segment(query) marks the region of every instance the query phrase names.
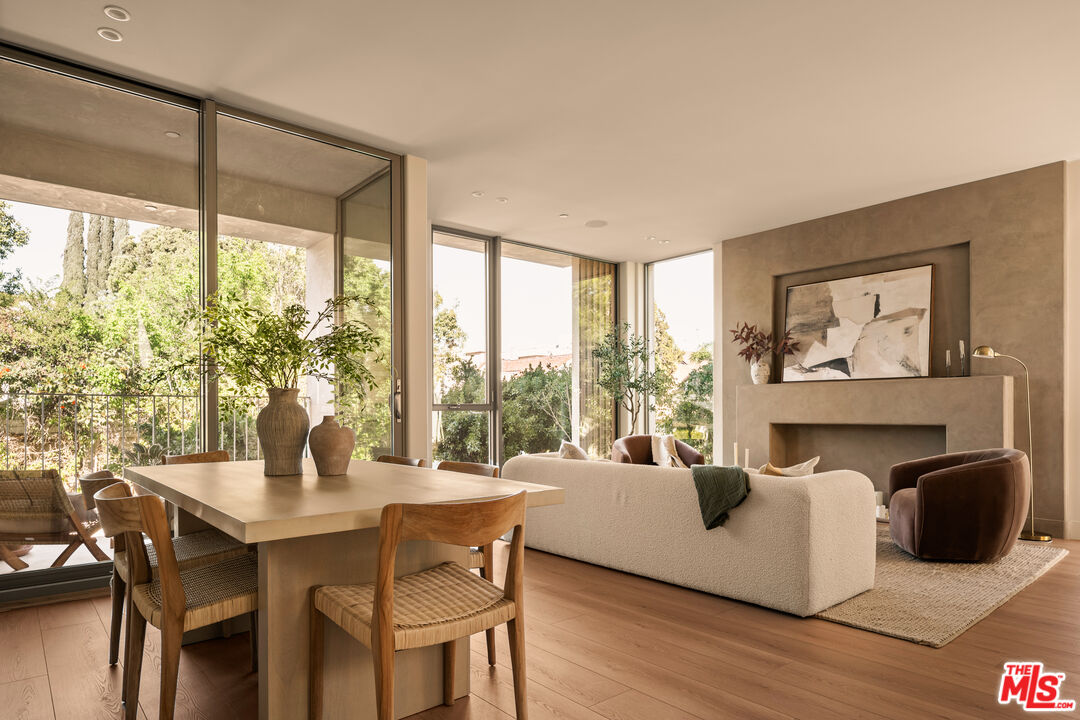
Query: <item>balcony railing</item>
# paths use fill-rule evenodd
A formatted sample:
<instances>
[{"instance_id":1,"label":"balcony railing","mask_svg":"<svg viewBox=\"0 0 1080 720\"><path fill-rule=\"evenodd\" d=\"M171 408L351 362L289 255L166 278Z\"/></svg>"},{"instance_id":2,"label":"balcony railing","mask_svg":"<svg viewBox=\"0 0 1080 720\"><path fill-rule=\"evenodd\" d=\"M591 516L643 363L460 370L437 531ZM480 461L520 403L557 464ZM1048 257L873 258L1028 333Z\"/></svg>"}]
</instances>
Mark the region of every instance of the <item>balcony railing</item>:
<instances>
[{"instance_id":1,"label":"balcony railing","mask_svg":"<svg viewBox=\"0 0 1080 720\"><path fill-rule=\"evenodd\" d=\"M201 452L201 404L198 395L129 395L86 393L22 393L0 395L0 468L23 469L56 467L71 486L79 475L104 469L120 472L128 465L158 463L161 455ZM219 442L222 449L229 450L234 460L260 459L261 452L255 427L255 418L267 400L263 397L223 396L219 401ZM300 401L310 413L310 398L301 397Z\"/></svg>"}]
</instances>

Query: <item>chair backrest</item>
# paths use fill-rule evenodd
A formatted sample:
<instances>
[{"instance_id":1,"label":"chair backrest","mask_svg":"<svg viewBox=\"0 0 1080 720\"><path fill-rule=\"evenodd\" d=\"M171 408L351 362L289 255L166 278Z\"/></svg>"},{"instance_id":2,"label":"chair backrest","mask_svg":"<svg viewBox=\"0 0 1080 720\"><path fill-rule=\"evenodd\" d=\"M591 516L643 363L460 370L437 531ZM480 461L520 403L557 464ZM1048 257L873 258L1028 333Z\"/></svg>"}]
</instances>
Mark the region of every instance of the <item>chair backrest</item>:
<instances>
[{"instance_id":1,"label":"chair backrest","mask_svg":"<svg viewBox=\"0 0 1080 720\"><path fill-rule=\"evenodd\" d=\"M165 455L162 459L162 464L169 465L206 463L217 462L227 462L231 459L229 452L225 450L215 450L206 452L178 455Z\"/></svg>"},{"instance_id":2,"label":"chair backrest","mask_svg":"<svg viewBox=\"0 0 1080 720\"><path fill-rule=\"evenodd\" d=\"M51 520L69 517L75 512L57 469L43 470L0 470L0 519L28 519Z\"/></svg>"},{"instance_id":3,"label":"chair backrest","mask_svg":"<svg viewBox=\"0 0 1080 720\"><path fill-rule=\"evenodd\" d=\"M619 463L644 464L654 464L652 456L652 435L630 435L617 439L612 446L611 461ZM696 464L704 464L704 456L698 451L681 440L675 439L676 450L681 460L688 466Z\"/></svg>"},{"instance_id":4,"label":"chair backrest","mask_svg":"<svg viewBox=\"0 0 1080 720\"><path fill-rule=\"evenodd\" d=\"M482 463L451 461L446 460L438 462L437 469L495 478L499 478L499 468L496 466Z\"/></svg>"},{"instance_id":5,"label":"chair backrest","mask_svg":"<svg viewBox=\"0 0 1080 720\"><path fill-rule=\"evenodd\" d=\"M162 499L154 494L132 494L132 487L120 481L95 493L95 503L105 536L123 538L130 568L130 583L134 585L149 582L152 578L149 560L142 537L144 533L149 536L157 557L163 609L163 614L181 617L186 607L186 597L180 576Z\"/></svg>"},{"instance_id":6,"label":"chair backrest","mask_svg":"<svg viewBox=\"0 0 1080 720\"><path fill-rule=\"evenodd\" d=\"M400 456L392 455L380 455L376 460L376 462L402 465L416 467L425 467L425 462L423 459Z\"/></svg>"},{"instance_id":7,"label":"chair backrest","mask_svg":"<svg viewBox=\"0 0 1080 720\"><path fill-rule=\"evenodd\" d=\"M383 508L380 523L378 561L373 614L373 637L378 634L383 642L392 642L394 575L397 548L400 543L410 540L421 540L463 546L489 546L496 539L513 530L504 586L505 597L521 604L523 583L523 534L526 505L526 491L521 492L494 500L441 504L391 504Z\"/></svg>"},{"instance_id":8,"label":"chair backrest","mask_svg":"<svg viewBox=\"0 0 1080 720\"><path fill-rule=\"evenodd\" d=\"M94 495L100 490L122 480L122 479L114 475L112 471L108 470L101 470L84 475L79 478L79 484L87 511L95 509Z\"/></svg>"}]
</instances>

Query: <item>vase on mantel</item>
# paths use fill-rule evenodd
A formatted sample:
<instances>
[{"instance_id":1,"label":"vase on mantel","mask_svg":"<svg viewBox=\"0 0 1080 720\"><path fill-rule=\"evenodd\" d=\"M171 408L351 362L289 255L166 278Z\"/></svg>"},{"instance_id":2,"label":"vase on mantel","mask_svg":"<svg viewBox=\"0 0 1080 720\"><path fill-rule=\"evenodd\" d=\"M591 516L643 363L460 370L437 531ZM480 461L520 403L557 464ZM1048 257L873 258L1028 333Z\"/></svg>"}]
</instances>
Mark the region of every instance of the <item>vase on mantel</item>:
<instances>
[{"instance_id":1,"label":"vase on mantel","mask_svg":"<svg viewBox=\"0 0 1080 720\"><path fill-rule=\"evenodd\" d=\"M769 383L771 368L767 358L760 358L750 364L750 373L753 384L757 385Z\"/></svg>"},{"instance_id":2,"label":"vase on mantel","mask_svg":"<svg viewBox=\"0 0 1080 720\"><path fill-rule=\"evenodd\" d=\"M268 476L301 475L303 471L302 464L303 453L308 434L309 420L307 413L298 401L299 388L268 388L269 402L258 414L256 424L258 437L264 456L264 474Z\"/></svg>"},{"instance_id":3,"label":"vase on mantel","mask_svg":"<svg viewBox=\"0 0 1080 720\"><path fill-rule=\"evenodd\" d=\"M311 429L308 439L308 446L319 476L328 476L343 475L347 473L355 442L355 434L352 429L339 426L334 415L325 415L321 423Z\"/></svg>"}]
</instances>

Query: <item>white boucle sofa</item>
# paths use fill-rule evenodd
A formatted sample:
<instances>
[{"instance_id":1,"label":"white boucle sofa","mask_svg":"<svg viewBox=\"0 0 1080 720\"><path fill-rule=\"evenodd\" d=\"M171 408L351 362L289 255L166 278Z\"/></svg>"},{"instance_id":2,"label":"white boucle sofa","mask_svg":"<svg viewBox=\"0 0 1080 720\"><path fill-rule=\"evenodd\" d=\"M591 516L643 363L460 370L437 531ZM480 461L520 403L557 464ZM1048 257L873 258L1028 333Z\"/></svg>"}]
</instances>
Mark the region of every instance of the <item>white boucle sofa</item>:
<instances>
[{"instance_id":1,"label":"white boucle sofa","mask_svg":"<svg viewBox=\"0 0 1080 720\"><path fill-rule=\"evenodd\" d=\"M703 527L691 471L687 469L563 459L552 455L523 455L507 460L501 476L516 480L565 487L565 504L528 509L524 542L528 547L803 616L811 615L873 587L875 572L875 498L871 480L855 471L834 471L796 478L750 475L751 494L732 512L724 525L709 531Z\"/></svg>"}]
</instances>

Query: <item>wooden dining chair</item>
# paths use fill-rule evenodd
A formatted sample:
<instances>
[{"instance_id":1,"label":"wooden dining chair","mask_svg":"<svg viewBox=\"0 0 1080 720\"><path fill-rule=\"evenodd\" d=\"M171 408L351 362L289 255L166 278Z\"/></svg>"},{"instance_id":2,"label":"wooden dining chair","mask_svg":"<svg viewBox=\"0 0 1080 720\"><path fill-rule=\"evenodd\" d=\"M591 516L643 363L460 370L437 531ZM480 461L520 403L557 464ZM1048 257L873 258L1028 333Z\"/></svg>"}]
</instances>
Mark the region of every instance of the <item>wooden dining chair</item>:
<instances>
[{"instance_id":1,"label":"wooden dining chair","mask_svg":"<svg viewBox=\"0 0 1080 720\"><path fill-rule=\"evenodd\" d=\"M225 450L214 450L214 451L177 455L166 455L162 457L162 464L167 465L187 464L221 462L227 462L231 459L229 452Z\"/></svg>"},{"instance_id":2,"label":"wooden dining chair","mask_svg":"<svg viewBox=\"0 0 1080 720\"><path fill-rule=\"evenodd\" d=\"M147 622L161 630L159 719L173 720L181 645L184 632L257 611L258 603L257 561L253 554L247 553L195 568L181 570L169 534L163 501L155 495L134 495L127 484L117 483L97 492L95 501L104 531L109 537L123 537L128 551L129 574L128 615L123 687L126 720L137 720L139 688ZM142 538L148 536L157 558L158 568L157 577L152 573L149 554Z\"/></svg>"},{"instance_id":3,"label":"wooden dining chair","mask_svg":"<svg viewBox=\"0 0 1080 720\"><path fill-rule=\"evenodd\" d=\"M248 547L216 529L208 529L177 536L172 539L174 553L180 570L185 570L222 561L249 552ZM113 575L110 583L111 597L111 608L109 650L109 665L117 664L119 657L119 639L123 615L127 602L127 588L130 581L129 557L124 537L115 538ZM222 450L213 452L163 457L164 464L186 464L206 462L228 462L229 452ZM152 545L146 548L152 574L156 576L158 565L157 555ZM252 618L252 643L255 635L254 617ZM90 481L95 485L103 481L95 478ZM109 485L121 480L117 478L111 483L104 481ZM88 480L82 479L84 486Z\"/></svg>"},{"instance_id":4,"label":"wooden dining chair","mask_svg":"<svg viewBox=\"0 0 1080 720\"><path fill-rule=\"evenodd\" d=\"M524 612L523 607L523 533L526 503L525 491L495 500L447 504L392 504L384 507L380 519L376 582L359 585L316 586L311 589L311 648L309 694L309 720L321 720L323 703L324 617L372 650L378 720L394 720L394 651L442 644L443 650L443 699L445 705L453 705L456 642L473 634L506 623L509 637L517 719L527 720ZM393 577L398 546L404 541L417 540L468 546L484 546L513 529L503 590L456 563L447 562L430 569L397 578Z\"/></svg>"},{"instance_id":5,"label":"wooden dining chair","mask_svg":"<svg viewBox=\"0 0 1080 720\"><path fill-rule=\"evenodd\" d=\"M437 469L495 478L499 478L499 467L482 463L451 461L444 460L438 463ZM490 581L494 579L493 568L494 564L493 549L493 544L480 547L471 547L469 557L469 569L479 569L481 576ZM486 639L489 666L494 666L496 662L496 651L495 630L487 630Z\"/></svg>"},{"instance_id":6,"label":"wooden dining chair","mask_svg":"<svg viewBox=\"0 0 1080 720\"><path fill-rule=\"evenodd\" d=\"M392 455L380 455L375 462L388 463L422 468L425 467L425 462L423 459L400 456Z\"/></svg>"}]
</instances>

